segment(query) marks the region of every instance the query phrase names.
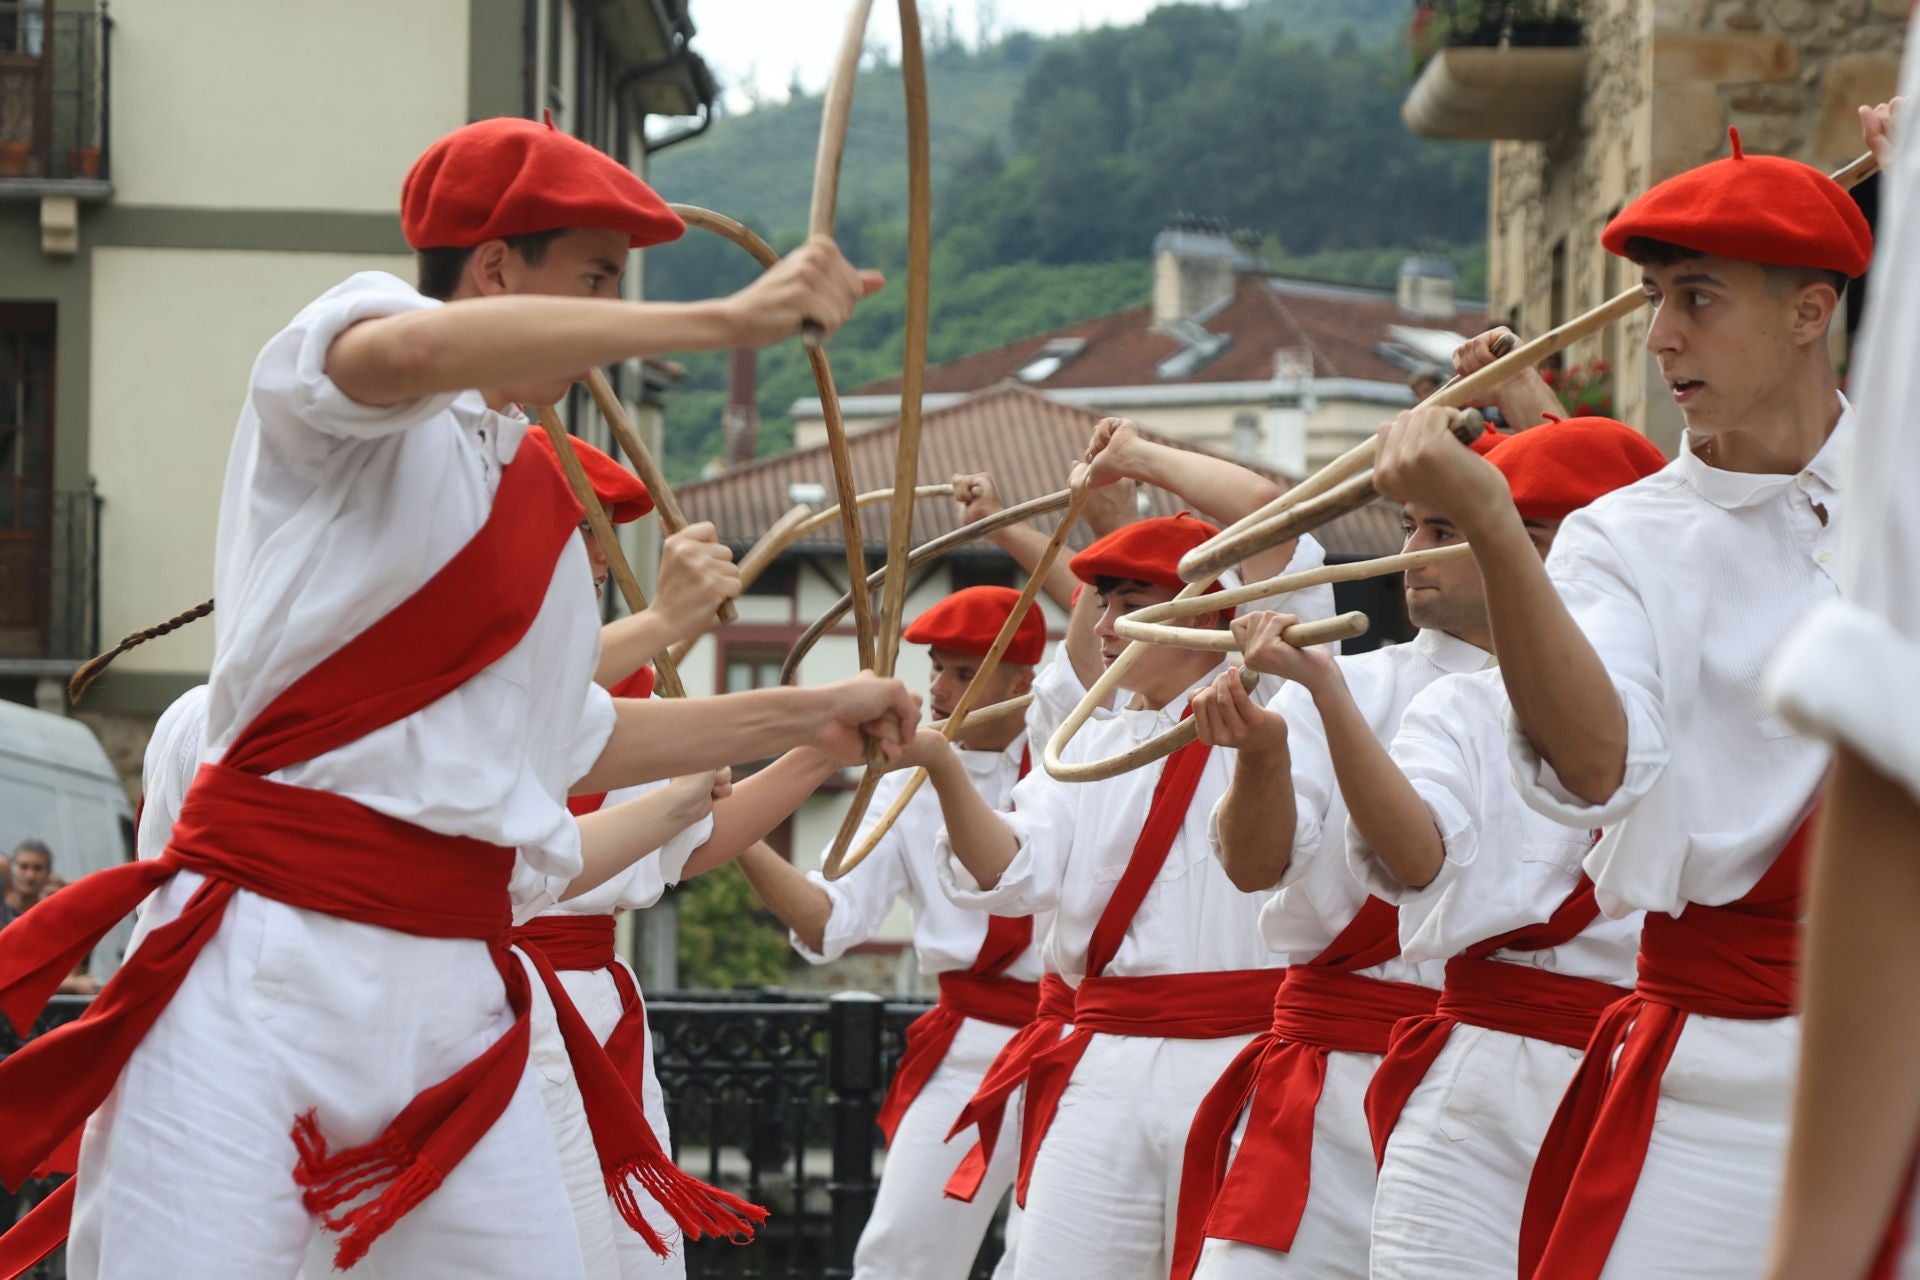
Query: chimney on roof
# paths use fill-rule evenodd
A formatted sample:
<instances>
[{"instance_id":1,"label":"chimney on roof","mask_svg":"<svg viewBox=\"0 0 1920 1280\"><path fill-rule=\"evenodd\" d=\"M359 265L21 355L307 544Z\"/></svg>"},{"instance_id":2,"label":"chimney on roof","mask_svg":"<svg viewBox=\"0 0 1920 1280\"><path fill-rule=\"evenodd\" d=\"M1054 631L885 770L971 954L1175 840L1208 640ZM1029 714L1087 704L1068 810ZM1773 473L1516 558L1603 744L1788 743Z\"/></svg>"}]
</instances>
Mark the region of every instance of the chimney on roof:
<instances>
[{"instance_id":1,"label":"chimney on roof","mask_svg":"<svg viewBox=\"0 0 1920 1280\"><path fill-rule=\"evenodd\" d=\"M1257 233L1232 230L1224 219L1178 214L1154 237L1153 322L1160 327L1187 320L1232 296L1239 275L1263 269L1258 255L1261 239Z\"/></svg>"},{"instance_id":2,"label":"chimney on roof","mask_svg":"<svg viewBox=\"0 0 1920 1280\"><path fill-rule=\"evenodd\" d=\"M1456 315L1456 294L1457 271L1446 258L1428 254L1412 254L1402 261L1398 278L1397 299L1400 310L1411 316L1426 319L1449 319Z\"/></svg>"},{"instance_id":3,"label":"chimney on roof","mask_svg":"<svg viewBox=\"0 0 1920 1280\"><path fill-rule=\"evenodd\" d=\"M757 407L757 351L752 348L733 348L729 354L729 391L724 423L724 434L728 464L737 467L753 460L757 447L758 414Z\"/></svg>"}]
</instances>

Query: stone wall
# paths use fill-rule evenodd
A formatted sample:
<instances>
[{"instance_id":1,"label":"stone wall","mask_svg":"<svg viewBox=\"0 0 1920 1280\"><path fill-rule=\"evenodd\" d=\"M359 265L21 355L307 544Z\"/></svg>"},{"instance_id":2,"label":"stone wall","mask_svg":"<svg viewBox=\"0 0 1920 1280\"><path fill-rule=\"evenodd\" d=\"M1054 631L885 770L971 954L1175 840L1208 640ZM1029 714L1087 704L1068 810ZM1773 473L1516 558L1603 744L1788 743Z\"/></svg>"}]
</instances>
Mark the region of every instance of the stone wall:
<instances>
[{"instance_id":1,"label":"stone wall","mask_svg":"<svg viewBox=\"0 0 1920 1280\"><path fill-rule=\"evenodd\" d=\"M1788 155L1832 170L1861 152L1856 107L1891 97L1897 83L1907 0L1587 0L1588 48L1587 93L1577 118L1560 137L1546 143L1497 142L1493 147L1489 241L1489 313L1533 336L1636 283L1636 272L1598 247L1598 236L1611 215L1652 183L1727 153L1727 127L1739 127L1744 146L1753 152ZM1613 368L1615 412L1670 451L1677 446L1681 420L1643 347L1648 316L1643 312L1568 350L1569 362L1605 361ZM1555 264L1559 262L1562 305L1554 315Z\"/></svg>"}]
</instances>

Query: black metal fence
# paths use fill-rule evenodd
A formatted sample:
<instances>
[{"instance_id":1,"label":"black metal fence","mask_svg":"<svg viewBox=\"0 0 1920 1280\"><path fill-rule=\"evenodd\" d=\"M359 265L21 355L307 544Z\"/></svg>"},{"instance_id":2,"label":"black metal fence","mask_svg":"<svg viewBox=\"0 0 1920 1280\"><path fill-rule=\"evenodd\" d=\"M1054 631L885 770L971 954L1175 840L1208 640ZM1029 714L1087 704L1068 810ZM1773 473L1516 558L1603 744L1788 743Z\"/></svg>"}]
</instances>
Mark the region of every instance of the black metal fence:
<instances>
[{"instance_id":1,"label":"black metal fence","mask_svg":"<svg viewBox=\"0 0 1920 1280\"><path fill-rule=\"evenodd\" d=\"M882 1156L874 1116L900 1054L905 1026L928 1007L925 1001L884 1000L861 992L823 998L770 991L754 993L661 993L647 998L658 1075L665 1094L678 1162L697 1175L768 1207L771 1216L754 1241L745 1245L705 1240L688 1246L689 1280L829 1280L852 1275L853 1250L872 1205ZM86 1005L83 997L56 997L34 1034L74 1018ZM9 1224L57 1184L30 1183L4 1207ZM989 1277L1002 1247L997 1223L974 1266L976 1280ZM33 1280L64 1280L64 1257L58 1252L30 1274ZM19 1045L0 1019L0 1057Z\"/></svg>"}]
</instances>

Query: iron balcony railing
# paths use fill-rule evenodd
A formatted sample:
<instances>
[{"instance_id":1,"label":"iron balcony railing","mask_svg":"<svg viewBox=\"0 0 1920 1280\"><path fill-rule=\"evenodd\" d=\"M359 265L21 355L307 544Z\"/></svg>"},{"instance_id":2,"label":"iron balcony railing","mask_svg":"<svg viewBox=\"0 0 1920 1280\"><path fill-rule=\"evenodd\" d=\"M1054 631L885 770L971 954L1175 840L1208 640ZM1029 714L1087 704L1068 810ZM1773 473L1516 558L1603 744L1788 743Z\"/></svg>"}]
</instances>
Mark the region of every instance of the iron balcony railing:
<instances>
[{"instance_id":1,"label":"iron balcony railing","mask_svg":"<svg viewBox=\"0 0 1920 1280\"><path fill-rule=\"evenodd\" d=\"M110 37L112 22L104 0L95 9L55 5L53 0L0 0L0 183L8 179L102 181L110 178Z\"/></svg>"}]
</instances>

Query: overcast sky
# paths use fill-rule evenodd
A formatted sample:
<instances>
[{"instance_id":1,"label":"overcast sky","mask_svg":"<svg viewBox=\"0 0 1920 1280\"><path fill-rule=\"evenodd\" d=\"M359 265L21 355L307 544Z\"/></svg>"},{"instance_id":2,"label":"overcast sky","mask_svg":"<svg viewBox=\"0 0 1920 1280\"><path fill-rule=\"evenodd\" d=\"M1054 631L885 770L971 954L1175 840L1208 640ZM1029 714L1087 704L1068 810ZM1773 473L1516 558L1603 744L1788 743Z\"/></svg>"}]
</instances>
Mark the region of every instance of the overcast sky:
<instances>
[{"instance_id":1,"label":"overcast sky","mask_svg":"<svg viewBox=\"0 0 1920 1280\"><path fill-rule=\"evenodd\" d=\"M795 75L810 93L822 90L830 74L849 5L846 0L694 0L691 9L697 30L692 47L704 57L726 88L726 105L734 112L746 109L750 97L742 86L755 85L763 96L783 100ZM923 27L952 14L964 41L975 43L983 18L998 33L1021 29L1047 35L1114 23L1129 24L1168 0L920 0ZM897 53L899 36L897 4L875 0L868 34Z\"/></svg>"}]
</instances>

